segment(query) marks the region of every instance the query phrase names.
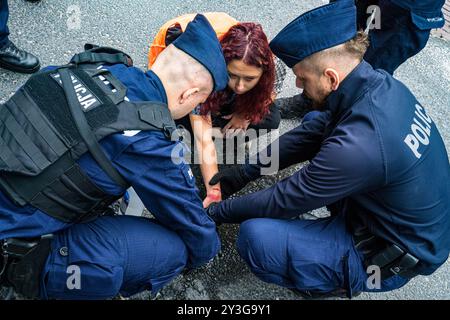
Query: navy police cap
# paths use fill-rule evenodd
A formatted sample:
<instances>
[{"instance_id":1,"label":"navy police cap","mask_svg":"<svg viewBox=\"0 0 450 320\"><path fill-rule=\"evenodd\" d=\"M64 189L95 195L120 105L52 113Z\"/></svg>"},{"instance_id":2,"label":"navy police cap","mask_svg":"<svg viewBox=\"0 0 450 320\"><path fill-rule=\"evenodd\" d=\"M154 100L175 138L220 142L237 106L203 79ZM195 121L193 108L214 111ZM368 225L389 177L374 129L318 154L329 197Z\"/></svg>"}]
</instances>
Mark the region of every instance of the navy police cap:
<instances>
[{"instance_id":1,"label":"navy police cap","mask_svg":"<svg viewBox=\"0 0 450 320\"><path fill-rule=\"evenodd\" d=\"M273 53L284 62L287 66L291 68L297 63L314 53L343 43L353 38L357 34L356 15L356 7L353 0L337 0L329 4L319 7L303 14L298 17L281 30L271 42L270 47Z\"/></svg>"},{"instance_id":2,"label":"navy police cap","mask_svg":"<svg viewBox=\"0 0 450 320\"><path fill-rule=\"evenodd\" d=\"M211 74L214 82L214 91L224 90L228 82L228 74L225 60L223 55L222 48L215 32L211 25L204 15L198 13L193 20L188 24L185 30L172 44L192 57L202 64Z\"/></svg>"}]
</instances>

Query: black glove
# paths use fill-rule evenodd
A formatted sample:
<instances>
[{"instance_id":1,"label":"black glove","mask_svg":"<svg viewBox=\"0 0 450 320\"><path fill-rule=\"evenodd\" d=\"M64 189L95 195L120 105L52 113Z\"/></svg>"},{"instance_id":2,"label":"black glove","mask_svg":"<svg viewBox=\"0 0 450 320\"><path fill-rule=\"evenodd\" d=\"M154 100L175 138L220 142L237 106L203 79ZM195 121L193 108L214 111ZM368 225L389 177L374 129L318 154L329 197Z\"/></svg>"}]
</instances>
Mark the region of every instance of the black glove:
<instances>
[{"instance_id":1,"label":"black glove","mask_svg":"<svg viewBox=\"0 0 450 320\"><path fill-rule=\"evenodd\" d=\"M225 169L219 172L213 176L209 183L210 185L214 185L219 183L219 181L221 185L222 199L223 201L236 192L240 190L247 184L251 181L245 173L242 166L235 166L230 168Z\"/></svg>"},{"instance_id":2,"label":"black glove","mask_svg":"<svg viewBox=\"0 0 450 320\"><path fill-rule=\"evenodd\" d=\"M205 210L208 216L215 222L216 226L220 226L222 224L218 222L217 223L216 218L215 211L219 204L219 202L214 202L210 204Z\"/></svg>"}]
</instances>

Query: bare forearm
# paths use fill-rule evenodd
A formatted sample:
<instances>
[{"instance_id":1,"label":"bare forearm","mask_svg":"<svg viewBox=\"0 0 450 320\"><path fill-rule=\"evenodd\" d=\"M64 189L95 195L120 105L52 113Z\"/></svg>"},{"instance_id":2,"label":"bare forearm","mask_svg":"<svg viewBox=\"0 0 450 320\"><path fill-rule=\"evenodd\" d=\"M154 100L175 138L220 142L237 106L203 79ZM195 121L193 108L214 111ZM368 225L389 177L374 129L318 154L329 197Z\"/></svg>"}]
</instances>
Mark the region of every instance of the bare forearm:
<instances>
[{"instance_id":1,"label":"bare forearm","mask_svg":"<svg viewBox=\"0 0 450 320\"><path fill-rule=\"evenodd\" d=\"M217 155L214 142L212 138L212 129L210 117L204 117L191 115L191 122L193 129L196 145L196 149L200 163L200 168L208 196L209 194L218 193L220 196L220 186L219 184L212 186L209 183L212 177L218 172Z\"/></svg>"},{"instance_id":2,"label":"bare forearm","mask_svg":"<svg viewBox=\"0 0 450 320\"><path fill-rule=\"evenodd\" d=\"M220 184L217 184L213 186L209 185L209 182L216 173L218 173L218 168L217 164L202 164L200 166L203 179L207 192L211 191L211 190L219 188L220 190Z\"/></svg>"},{"instance_id":3,"label":"bare forearm","mask_svg":"<svg viewBox=\"0 0 450 320\"><path fill-rule=\"evenodd\" d=\"M203 147L197 148L202 150L198 152L203 156L201 156L202 162L200 162L200 167L204 183L206 190L206 197L203 202L203 205L206 209L211 203L221 201L222 197L220 183L214 185L210 185L210 181L218 172L217 158L214 144L212 140L206 147L204 144L199 144Z\"/></svg>"},{"instance_id":4,"label":"bare forearm","mask_svg":"<svg viewBox=\"0 0 450 320\"><path fill-rule=\"evenodd\" d=\"M220 184L213 186L209 185L209 182L214 175L219 172L218 171L217 156L214 143L211 139L210 141L203 141L197 144L197 151L201 156L199 157L200 161L200 167L204 183L207 191L212 189L214 187L220 187Z\"/></svg>"}]
</instances>

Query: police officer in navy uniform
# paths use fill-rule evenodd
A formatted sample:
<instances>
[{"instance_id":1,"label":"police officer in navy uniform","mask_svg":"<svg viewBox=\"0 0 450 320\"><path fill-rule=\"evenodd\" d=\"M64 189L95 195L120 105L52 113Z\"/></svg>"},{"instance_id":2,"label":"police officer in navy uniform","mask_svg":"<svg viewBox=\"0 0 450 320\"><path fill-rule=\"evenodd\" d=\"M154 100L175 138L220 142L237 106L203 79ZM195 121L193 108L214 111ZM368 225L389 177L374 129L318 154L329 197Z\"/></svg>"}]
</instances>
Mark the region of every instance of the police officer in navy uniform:
<instances>
[{"instance_id":1,"label":"police officer in navy uniform","mask_svg":"<svg viewBox=\"0 0 450 320\"><path fill-rule=\"evenodd\" d=\"M392 75L398 67L408 59L421 51L426 45L430 36L431 29L444 27L445 21L442 10L446 0L356 0L358 28L364 30L369 27L368 31L370 44L364 58L375 69L383 69ZM282 118L291 118L302 117L311 110L310 100L302 94L291 97L277 99L275 103L280 109ZM377 11L373 20L369 19L374 7Z\"/></svg>"},{"instance_id":2,"label":"police officer in navy uniform","mask_svg":"<svg viewBox=\"0 0 450 320\"><path fill-rule=\"evenodd\" d=\"M378 9L380 24L378 29L375 23L371 26L369 33L370 46L364 57L365 60L371 64L374 69L383 69L391 74L405 61L419 52L426 46L429 38L431 29L442 28L446 22L442 12L442 8L446 0L423 0L419 1L405 0L356 0L357 10L358 27L364 29L367 27L368 17L371 11L368 8L375 5Z\"/></svg>"},{"instance_id":3,"label":"police officer in navy uniform","mask_svg":"<svg viewBox=\"0 0 450 320\"><path fill-rule=\"evenodd\" d=\"M296 85L304 90L322 112L279 138L279 148L270 147L259 155L279 156L279 170L308 159L308 164L291 176L262 191L217 203L208 208L208 213L218 223L241 223L237 245L239 254L261 280L296 290L303 295L314 297L332 293L349 297L360 291L385 291L400 288L416 275L430 275L447 260L450 249L450 167L443 141L424 104L418 101L405 85L383 70L374 70L372 66L362 59L368 44L366 35L356 29L356 8L352 0L335 2L315 9L300 16L284 28L270 43L272 51L291 68L296 76ZM270 170L271 164L256 163L222 171L212 178L211 184L221 181L221 187L228 195L242 188L245 184L261 175L262 169ZM298 215L324 206L330 210L330 217L313 220L295 219Z\"/></svg>"},{"instance_id":4,"label":"police officer in navy uniform","mask_svg":"<svg viewBox=\"0 0 450 320\"><path fill-rule=\"evenodd\" d=\"M219 251L220 243L214 223L205 213L190 168L182 160L184 144L176 139L173 120L188 114L199 103L204 102L213 90L223 90L228 80L222 50L212 27L203 15L197 15L180 37L161 54L151 70L144 72L132 66L129 56L114 49L89 46L87 51L75 56L69 65L47 69L35 75L1 108L2 148L0 155L0 185L1 285L14 288L17 292L31 298L68 299L107 299L118 295L129 296L145 290L156 292L186 268L196 268L211 260ZM131 185L157 220L129 216L101 215L108 205L123 195Z\"/></svg>"}]
</instances>

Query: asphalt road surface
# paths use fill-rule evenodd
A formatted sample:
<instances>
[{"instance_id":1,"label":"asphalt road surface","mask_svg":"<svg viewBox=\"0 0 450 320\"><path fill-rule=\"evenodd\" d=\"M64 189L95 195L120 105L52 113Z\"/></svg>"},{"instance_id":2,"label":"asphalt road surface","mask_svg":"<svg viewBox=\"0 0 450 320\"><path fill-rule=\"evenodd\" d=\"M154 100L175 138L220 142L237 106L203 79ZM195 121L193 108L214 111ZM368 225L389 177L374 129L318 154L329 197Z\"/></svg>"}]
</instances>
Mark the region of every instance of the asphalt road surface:
<instances>
[{"instance_id":1,"label":"asphalt road surface","mask_svg":"<svg viewBox=\"0 0 450 320\"><path fill-rule=\"evenodd\" d=\"M95 1L45 0L35 4L20 0L9 0L11 39L20 47L38 55L43 66L65 64L73 54L81 50L85 42L115 47L128 52L134 59L136 66L145 68L148 46L158 29L166 20L185 13L213 11L224 11L241 21L256 21L262 24L270 39L286 24L300 14L312 8L327 3L322 1L277 0L269 1L205 0L178 1L156 0L124 0L120 1L106 0ZM222 252L212 263L188 275L180 276L161 292L161 299L300 299L288 290L264 283L252 275L235 250L234 243L238 226L220 226L220 232L223 244ZM450 146L450 43L442 39L432 38L424 50L399 68L395 76L404 82L418 98L433 118L443 137L448 151ZM354 299L450 299L450 263L446 262L433 276L416 278L403 288L389 293L363 294ZM0 69L0 102L5 101L14 90L26 81L27 76ZM247 187L245 193L269 186L280 178L293 173L297 167L287 169L275 177L265 177ZM281 96L290 96L297 92L292 75L289 71ZM281 126L282 133L297 125L296 121L283 120ZM147 292L133 298L144 299L150 298ZM313 212L315 216L325 215L324 209Z\"/></svg>"}]
</instances>

